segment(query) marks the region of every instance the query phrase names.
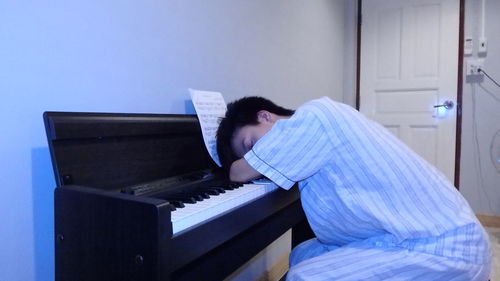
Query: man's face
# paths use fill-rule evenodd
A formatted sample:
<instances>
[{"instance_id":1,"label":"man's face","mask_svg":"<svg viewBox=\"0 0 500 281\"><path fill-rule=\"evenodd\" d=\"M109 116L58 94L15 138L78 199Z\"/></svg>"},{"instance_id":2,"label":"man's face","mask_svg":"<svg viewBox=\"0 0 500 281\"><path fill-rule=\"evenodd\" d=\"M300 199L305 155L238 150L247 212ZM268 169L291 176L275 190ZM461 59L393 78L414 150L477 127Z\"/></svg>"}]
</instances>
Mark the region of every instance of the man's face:
<instances>
[{"instance_id":1,"label":"man's face","mask_svg":"<svg viewBox=\"0 0 500 281\"><path fill-rule=\"evenodd\" d=\"M277 119L276 115L267 111L263 110L257 114L257 120L259 123L255 125L246 125L237 129L232 137L231 144L233 151L238 158L242 158L254 145L255 143L271 129Z\"/></svg>"},{"instance_id":2,"label":"man's face","mask_svg":"<svg viewBox=\"0 0 500 281\"><path fill-rule=\"evenodd\" d=\"M232 148L235 154L238 158L242 158L254 145L255 143L271 129L273 124L267 122L265 123L261 123L254 125L248 125L241 127L235 131L231 142Z\"/></svg>"}]
</instances>

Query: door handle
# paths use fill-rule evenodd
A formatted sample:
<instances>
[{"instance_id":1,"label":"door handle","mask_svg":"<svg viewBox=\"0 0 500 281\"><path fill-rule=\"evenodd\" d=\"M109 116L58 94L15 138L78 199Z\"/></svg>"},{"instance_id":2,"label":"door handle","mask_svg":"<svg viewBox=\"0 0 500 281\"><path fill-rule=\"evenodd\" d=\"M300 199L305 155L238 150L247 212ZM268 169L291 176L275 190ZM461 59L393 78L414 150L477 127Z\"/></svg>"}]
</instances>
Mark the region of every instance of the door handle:
<instances>
[{"instance_id":1,"label":"door handle","mask_svg":"<svg viewBox=\"0 0 500 281\"><path fill-rule=\"evenodd\" d=\"M444 107L445 109L449 109L448 110L453 108L454 106L454 105L453 101L449 100L447 100L442 104L438 105L434 105L434 108Z\"/></svg>"}]
</instances>

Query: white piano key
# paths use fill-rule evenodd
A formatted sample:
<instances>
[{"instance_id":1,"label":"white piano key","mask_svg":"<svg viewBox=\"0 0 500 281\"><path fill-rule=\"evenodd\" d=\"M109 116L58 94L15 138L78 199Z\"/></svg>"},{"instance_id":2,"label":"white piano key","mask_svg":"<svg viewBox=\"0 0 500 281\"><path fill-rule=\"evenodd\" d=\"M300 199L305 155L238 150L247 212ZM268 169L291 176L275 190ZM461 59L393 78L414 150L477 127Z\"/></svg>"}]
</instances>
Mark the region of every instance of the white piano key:
<instances>
[{"instance_id":1,"label":"white piano key","mask_svg":"<svg viewBox=\"0 0 500 281\"><path fill-rule=\"evenodd\" d=\"M209 220L230 210L236 208L259 198L266 194L275 190L277 186L273 184L246 184L234 190L226 190L226 192L203 200L193 204L185 204L185 208L179 208L171 212L171 220L174 234L178 233L186 229Z\"/></svg>"}]
</instances>

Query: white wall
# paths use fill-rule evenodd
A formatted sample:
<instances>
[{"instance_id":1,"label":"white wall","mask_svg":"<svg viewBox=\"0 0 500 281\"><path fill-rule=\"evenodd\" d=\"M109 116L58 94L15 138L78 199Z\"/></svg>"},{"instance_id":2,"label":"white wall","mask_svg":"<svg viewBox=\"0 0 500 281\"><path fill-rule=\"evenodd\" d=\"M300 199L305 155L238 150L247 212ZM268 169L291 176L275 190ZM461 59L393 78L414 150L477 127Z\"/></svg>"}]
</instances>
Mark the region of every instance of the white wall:
<instances>
[{"instance_id":1,"label":"white wall","mask_svg":"<svg viewBox=\"0 0 500 281\"><path fill-rule=\"evenodd\" d=\"M286 106L294 107L311 98L326 95L342 101L343 31L343 1L337 0L302 1L298 0L217 0L137 1L123 0L37 1L5 0L0 2L0 114L2 138L0 145L0 211L2 215L0 230L0 281L53 280L53 194L54 183L41 114L48 110L73 111L120 112L193 113L186 89L189 87L221 91L228 101L244 95L262 95Z\"/></svg>"},{"instance_id":2,"label":"white wall","mask_svg":"<svg viewBox=\"0 0 500 281\"><path fill-rule=\"evenodd\" d=\"M491 155L493 149L500 150L500 142L492 143L494 135L500 132L500 88L495 86L492 82L485 77L468 77L464 75L463 94L462 156L460 174L460 191L466 198L475 212L500 215L500 170L495 169L494 162ZM481 32L481 0L466 0L465 15L465 37L471 37L474 41L474 55L464 57L464 68L468 59L485 58L484 70L500 84L500 37L498 32L500 28L500 0L486 0L486 34L488 41L488 51L486 55L481 55L477 53L478 40Z\"/></svg>"}]
</instances>

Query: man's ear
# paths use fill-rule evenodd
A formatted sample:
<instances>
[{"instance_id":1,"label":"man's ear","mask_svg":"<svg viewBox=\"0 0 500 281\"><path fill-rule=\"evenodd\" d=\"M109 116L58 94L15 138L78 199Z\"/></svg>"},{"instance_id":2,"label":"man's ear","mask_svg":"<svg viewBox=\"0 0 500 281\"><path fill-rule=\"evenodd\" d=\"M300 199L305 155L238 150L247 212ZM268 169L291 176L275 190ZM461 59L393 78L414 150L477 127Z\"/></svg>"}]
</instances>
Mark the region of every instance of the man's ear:
<instances>
[{"instance_id":1,"label":"man's ear","mask_svg":"<svg viewBox=\"0 0 500 281\"><path fill-rule=\"evenodd\" d=\"M260 123L272 123L274 122L274 118L272 113L266 110L261 110L257 112L257 121Z\"/></svg>"}]
</instances>

